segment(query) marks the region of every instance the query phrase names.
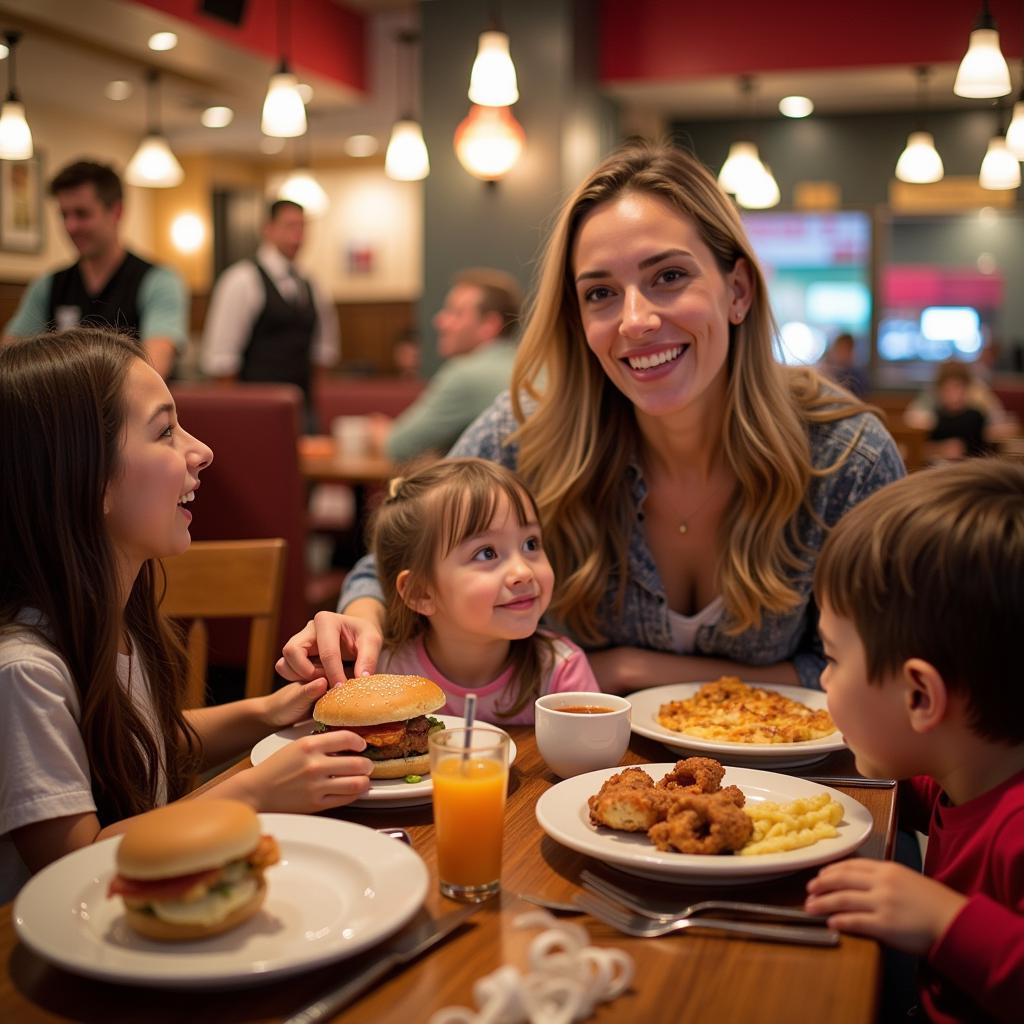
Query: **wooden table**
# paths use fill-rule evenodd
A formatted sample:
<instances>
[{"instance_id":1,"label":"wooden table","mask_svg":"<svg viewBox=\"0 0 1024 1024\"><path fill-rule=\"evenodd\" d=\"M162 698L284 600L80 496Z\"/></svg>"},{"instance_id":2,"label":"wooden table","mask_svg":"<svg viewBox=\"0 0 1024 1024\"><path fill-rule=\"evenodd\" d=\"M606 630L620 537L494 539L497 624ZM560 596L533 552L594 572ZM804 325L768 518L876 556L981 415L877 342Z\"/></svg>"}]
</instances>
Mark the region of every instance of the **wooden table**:
<instances>
[{"instance_id":1,"label":"wooden table","mask_svg":"<svg viewBox=\"0 0 1024 1024\"><path fill-rule=\"evenodd\" d=\"M346 455L338 447L330 435L311 435L299 438L298 447L300 470L304 478L312 482L329 482L356 485L368 485L385 483L395 474L395 464L384 455L370 454L359 456Z\"/></svg>"},{"instance_id":2,"label":"wooden table","mask_svg":"<svg viewBox=\"0 0 1024 1024\"><path fill-rule=\"evenodd\" d=\"M589 918L580 917L595 944L623 947L635 957L637 972L631 992L599 1008L593 1019L602 1022L755 1021L762 1024L828 1020L832 1024L867 1024L874 1019L881 955L874 941L844 936L839 948L821 949L694 935L638 940L624 936ZM539 757L531 728L510 729L520 751L510 779L501 900L478 911L470 922L414 965L388 979L335 1019L352 1024L421 1024L437 1009L450 1004L471 1005L473 981L506 962L525 967L524 951L535 932L514 929L513 918L532 907L513 896L520 891L566 901L576 889L579 871L601 865L550 840L535 823L534 806L541 794L557 781ZM120 986L76 977L47 964L15 941L10 904L0 908L0 1021L80 1021L212 1024L279 1020L373 961L381 949L289 979L245 990L193 993ZM341 809L338 816L374 827L404 826L432 874L425 911L439 917L455 907L437 892L433 827L430 806L388 810ZM865 805L874 817L874 832L859 854L877 858L889 856L893 842L895 790L838 787ZM776 881L741 887L742 897L798 906L809 871ZM660 745L634 736L628 763L661 762L673 759ZM685 900L717 890L635 882L637 889ZM817 774L852 772L852 759L845 752L807 770Z\"/></svg>"}]
</instances>

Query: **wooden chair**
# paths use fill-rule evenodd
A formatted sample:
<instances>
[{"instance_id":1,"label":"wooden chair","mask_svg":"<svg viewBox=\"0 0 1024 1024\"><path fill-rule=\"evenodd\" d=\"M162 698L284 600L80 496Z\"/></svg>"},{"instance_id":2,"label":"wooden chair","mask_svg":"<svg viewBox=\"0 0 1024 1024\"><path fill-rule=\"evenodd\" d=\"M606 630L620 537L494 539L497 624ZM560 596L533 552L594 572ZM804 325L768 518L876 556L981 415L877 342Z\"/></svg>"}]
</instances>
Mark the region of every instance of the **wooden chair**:
<instances>
[{"instance_id":1,"label":"wooden chair","mask_svg":"<svg viewBox=\"0 0 1024 1024\"><path fill-rule=\"evenodd\" d=\"M205 619L251 618L248 648L245 696L250 697L265 695L271 691L278 646L278 632L287 544L283 539L220 541L195 541L184 554L163 560L167 586L160 608L172 619L190 620L187 636L189 671L186 707L200 707L205 704L208 637Z\"/></svg>"}]
</instances>

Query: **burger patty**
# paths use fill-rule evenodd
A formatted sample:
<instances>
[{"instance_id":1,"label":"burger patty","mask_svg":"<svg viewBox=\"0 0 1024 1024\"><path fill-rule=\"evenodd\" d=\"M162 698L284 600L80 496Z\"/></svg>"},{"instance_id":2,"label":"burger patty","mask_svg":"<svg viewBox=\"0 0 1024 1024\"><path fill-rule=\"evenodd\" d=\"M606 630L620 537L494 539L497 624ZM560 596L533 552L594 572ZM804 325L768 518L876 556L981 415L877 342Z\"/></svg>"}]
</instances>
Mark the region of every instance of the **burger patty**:
<instances>
[{"instance_id":1,"label":"burger patty","mask_svg":"<svg viewBox=\"0 0 1024 1024\"><path fill-rule=\"evenodd\" d=\"M316 732L348 729L362 735L367 742L367 747L360 754L372 760L386 760L426 754L428 749L428 737L430 733L445 728L439 719L424 715L399 723L386 723L379 726L354 727L338 726L327 726L317 723L314 728Z\"/></svg>"}]
</instances>

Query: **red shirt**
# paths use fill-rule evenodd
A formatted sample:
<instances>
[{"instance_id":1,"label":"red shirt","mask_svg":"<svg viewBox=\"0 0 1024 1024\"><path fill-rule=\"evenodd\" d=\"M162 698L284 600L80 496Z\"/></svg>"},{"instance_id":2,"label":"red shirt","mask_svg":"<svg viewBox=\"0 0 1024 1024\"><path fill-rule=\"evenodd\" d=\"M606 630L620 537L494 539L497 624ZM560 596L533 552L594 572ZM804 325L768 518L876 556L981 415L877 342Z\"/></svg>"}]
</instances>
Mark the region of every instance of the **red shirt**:
<instances>
[{"instance_id":1,"label":"red shirt","mask_svg":"<svg viewBox=\"0 0 1024 1024\"><path fill-rule=\"evenodd\" d=\"M1024 771L986 793L960 806L952 806L933 779L918 776L901 787L901 808L905 822L920 829L927 820L928 845L924 868L925 875L969 897L968 902L928 953L921 970L919 997L929 1019L943 1024L965 1021L1024 1021Z\"/></svg>"}]
</instances>

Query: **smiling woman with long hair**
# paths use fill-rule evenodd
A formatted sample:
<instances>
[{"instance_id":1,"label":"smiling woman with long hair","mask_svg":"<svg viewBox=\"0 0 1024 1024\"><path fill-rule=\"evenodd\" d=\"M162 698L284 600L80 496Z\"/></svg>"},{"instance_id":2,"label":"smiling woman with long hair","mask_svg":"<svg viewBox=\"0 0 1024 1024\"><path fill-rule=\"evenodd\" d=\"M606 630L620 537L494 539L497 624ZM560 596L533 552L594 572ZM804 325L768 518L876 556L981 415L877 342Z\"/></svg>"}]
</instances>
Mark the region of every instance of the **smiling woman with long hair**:
<instances>
[{"instance_id":1,"label":"smiling woman with long hair","mask_svg":"<svg viewBox=\"0 0 1024 1024\"><path fill-rule=\"evenodd\" d=\"M677 149L632 142L608 158L567 200L549 240L508 395L499 398L460 439L451 454L484 456L516 469L536 496L548 551L559 585L549 611L555 623L587 647L602 687L621 691L756 669L756 678L815 686L822 666L810 585L816 553L829 527L853 504L904 472L892 438L862 403L807 368L785 368L773 355L775 328L764 280L734 205L699 161ZM341 606L351 614L379 622L379 596L370 562L349 576ZM295 637L285 652L297 678L300 652L337 650L337 627L324 620ZM373 642L360 639L360 668L373 658Z\"/></svg>"}]
</instances>

